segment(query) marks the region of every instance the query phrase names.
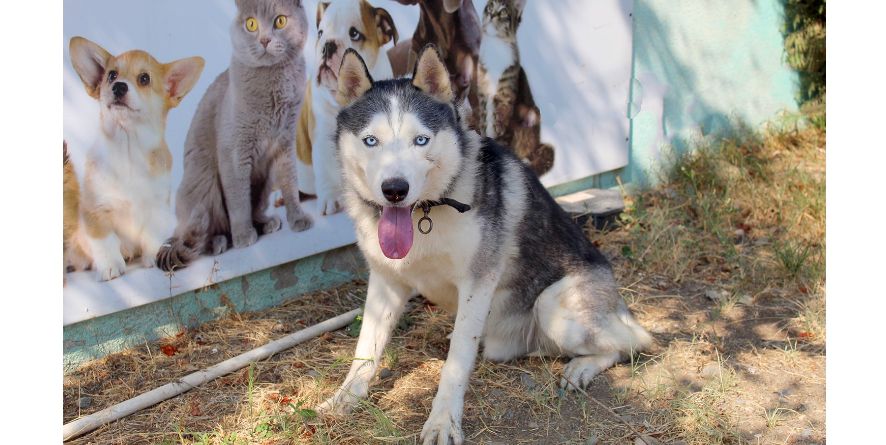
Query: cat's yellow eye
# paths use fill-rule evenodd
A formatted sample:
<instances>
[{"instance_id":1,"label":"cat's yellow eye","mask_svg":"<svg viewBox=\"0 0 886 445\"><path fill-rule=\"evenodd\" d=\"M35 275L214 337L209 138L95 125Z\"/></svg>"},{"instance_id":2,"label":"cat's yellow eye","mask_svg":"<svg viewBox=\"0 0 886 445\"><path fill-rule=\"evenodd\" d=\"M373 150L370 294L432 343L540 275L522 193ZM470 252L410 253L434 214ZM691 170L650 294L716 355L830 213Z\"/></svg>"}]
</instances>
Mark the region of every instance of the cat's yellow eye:
<instances>
[{"instance_id":1,"label":"cat's yellow eye","mask_svg":"<svg viewBox=\"0 0 886 445\"><path fill-rule=\"evenodd\" d=\"M281 15L280 15L275 18L274 25L276 29L281 29L286 26L287 22L287 16Z\"/></svg>"},{"instance_id":2,"label":"cat's yellow eye","mask_svg":"<svg viewBox=\"0 0 886 445\"><path fill-rule=\"evenodd\" d=\"M255 32L258 28L258 22L255 18L251 17L250 17L246 19L245 23L246 29L250 32Z\"/></svg>"}]
</instances>

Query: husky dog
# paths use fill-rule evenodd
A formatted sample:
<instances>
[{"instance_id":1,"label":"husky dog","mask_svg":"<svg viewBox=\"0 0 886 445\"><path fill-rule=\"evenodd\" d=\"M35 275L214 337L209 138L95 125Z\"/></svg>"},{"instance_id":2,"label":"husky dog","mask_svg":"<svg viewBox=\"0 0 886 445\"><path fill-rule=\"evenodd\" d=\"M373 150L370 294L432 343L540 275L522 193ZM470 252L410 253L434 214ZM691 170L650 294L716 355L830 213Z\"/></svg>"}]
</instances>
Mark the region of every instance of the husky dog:
<instances>
[{"instance_id":1,"label":"husky dog","mask_svg":"<svg viewBox=\"0 0 886 445\"><path fill-rule=\"evenodd\" d=\"M344 106L337 118L336 140L342 165L346 209L356 224L358 244L370 267L367 297L355 358L342 386L318 408L322 413L344 414L366 395L384 349L409 297L419 294L456 315L447 359L442 369L439 388L421 435L424 444L463 443L461 424L464 395L480 344L486 359L503 362L530 354L571 357L560 383L565 389L585 387L595 375L651 343L651 337L636 321L621 298L609 264L548 193L531 170L508 149L469 130L461 111L453 103L453 86L440 53L430 44L419 54L413 77L373 82L362 60L354 50L346 53L339 73L337 99Z\"/></svg>"}]
</instances>

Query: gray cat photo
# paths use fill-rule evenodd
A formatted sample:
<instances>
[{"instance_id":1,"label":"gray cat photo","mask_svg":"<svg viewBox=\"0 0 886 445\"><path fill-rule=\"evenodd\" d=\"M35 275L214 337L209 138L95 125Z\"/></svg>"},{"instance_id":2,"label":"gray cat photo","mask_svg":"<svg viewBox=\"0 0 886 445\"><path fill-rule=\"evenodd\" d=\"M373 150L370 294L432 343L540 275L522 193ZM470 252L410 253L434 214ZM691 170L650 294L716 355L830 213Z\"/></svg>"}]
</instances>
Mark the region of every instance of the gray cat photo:
<instances>
[{"instance_id":1,"label":"gray cat photo","mask_svg":"<svg viewBox=\"0 0 886 445\"><path fill-rule=\"evenodd\" d=\"M276 231L283 225L278 217L266 215L271 192L279 186L285 204L287 223L292 231L304 231L312 226L312 219L300 206L296 180L294 144L296 123L306 87L306 74L303 50L308 30L306 14L300 0L236 0L237 12L230 29L233 51L229 69L221 73L208 89L199 104L186 138L184 154L184 173L177 192L176 204L177 228L157 254L157 265L165 271L183 267L202 253L220 254L230 247L241 248L255 244L259 235Z\"/></svg>"}]
</instances>

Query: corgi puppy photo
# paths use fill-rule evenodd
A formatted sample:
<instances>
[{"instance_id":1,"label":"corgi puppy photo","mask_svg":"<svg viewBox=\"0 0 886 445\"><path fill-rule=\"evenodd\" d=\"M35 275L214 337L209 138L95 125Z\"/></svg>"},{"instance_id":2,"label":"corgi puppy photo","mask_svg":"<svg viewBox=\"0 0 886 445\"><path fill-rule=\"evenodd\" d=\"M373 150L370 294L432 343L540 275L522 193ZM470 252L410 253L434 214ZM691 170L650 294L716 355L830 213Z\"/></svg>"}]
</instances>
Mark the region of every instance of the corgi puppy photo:
<instances>
[{"instance_id":1,"label":"corgi puppy photo","mask_svg":"<svg viewBox=\"0 0 886 445\"><path fill-rule=\"evenodd\" d=\"M81 37L73 37L70 42L71 61L88 94L99 102L99 137L86 153L85 166L80 186L76 222L66 221L65 226L73 225L71 238L66 248L66 267L71 266L76 270L93 269L98 280L105 281L118 277L125 272L127 259L141 258L142 266L152 267L157 252L163 242L172 232L175 222L171 206L171 177L172 157L165 141L166 121L169 110L176 107L197 82L205 65L202 57L191 57L164 64L159 62L145 51L133 50L114 56L97 44Z\"/></svg>"},{"instance_id":2,"label":"corgi puppy photo","mask_svg":"<svg viewBox=\"0 0 886 445\"><path fill-rule=\"evenodd\" d=\"M296 142L298 187L301 192L317 196L319 213L326 215L341 211L341 179L333 141L337 113L340 107L335 98L337 90L337 76L344 52L348 49L353 49L361 56L373 77L377 79L389 79L393 76L390 60L380 49L391 40L396 44L398 40L398 32L388 11L379 7L374 7L365 0L338 0L318 3L316 18L318 40L316 44L316 65L311 72L305 98L299 117Z\"/></svg>"}]
</instances>

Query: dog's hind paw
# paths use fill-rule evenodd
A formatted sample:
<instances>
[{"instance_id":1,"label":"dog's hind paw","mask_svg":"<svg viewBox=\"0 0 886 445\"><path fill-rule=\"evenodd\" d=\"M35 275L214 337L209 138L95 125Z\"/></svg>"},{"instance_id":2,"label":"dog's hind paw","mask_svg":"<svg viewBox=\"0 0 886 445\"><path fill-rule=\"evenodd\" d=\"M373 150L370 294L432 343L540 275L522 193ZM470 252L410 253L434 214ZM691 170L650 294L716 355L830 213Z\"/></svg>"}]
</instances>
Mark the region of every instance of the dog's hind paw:
<instances>
[{"instance_id":1,"label":"dog's hind paw","mask_svg":"<svg viewBox=\"0 0 886 445\"><path fill-rule=\"evenodd\" d=\"M460 424L460 420L454 418L448 410L444 409L433 409L421 432L421 442L425 445L447 444L462 445L464 440Z\"/></svg>"},{"instance_id":2,"label":"dog's hind paw","mask_svg":"<svg viewBox=\"0 0 886 445\"><path fill-rule=\"evenodd\" d=\"M118 254L116 258L112 258L105 260L96 259L94 266L98 281L108 281L120 276L125 272L126 266L125 262L122 256Z\"/></svg>"},{"instance_id":3,"label":"dog's hind paw","mask_svg":"<svg viewBox=\"0 0 886 445\"><path fill-rule=\"evenodd\" d=\"M597 375L615 364L619 358L619 354L601 354L599 355L592 355L575 357L565 366L560 385L565 390L585 389Z\"/></svg>"},{"instance_id":4,"label":"dog's hind paw","mask_svg":"<svg viewBox=\"0 0 886 445\"><path fill-rule=\"evenodd\" d=\"M340 193L318 193L318 197L317 204L320 211L321 215L329 215L334 214L342 210L344 208L341 204L341 197Z\"/></svg>"},{"instance_id":5,"label":"dog's hind paw","mask_svg":"<svg viewBox=\"0 0 886 445\"><path fill-rule=\"evenodd\" d=\"M143 254L141 257L141 262L143 267L147 269L153 268L155 266L156 262L156 253L152 254L148 254L148 255Z\"/></svg>"}]
</instances>

